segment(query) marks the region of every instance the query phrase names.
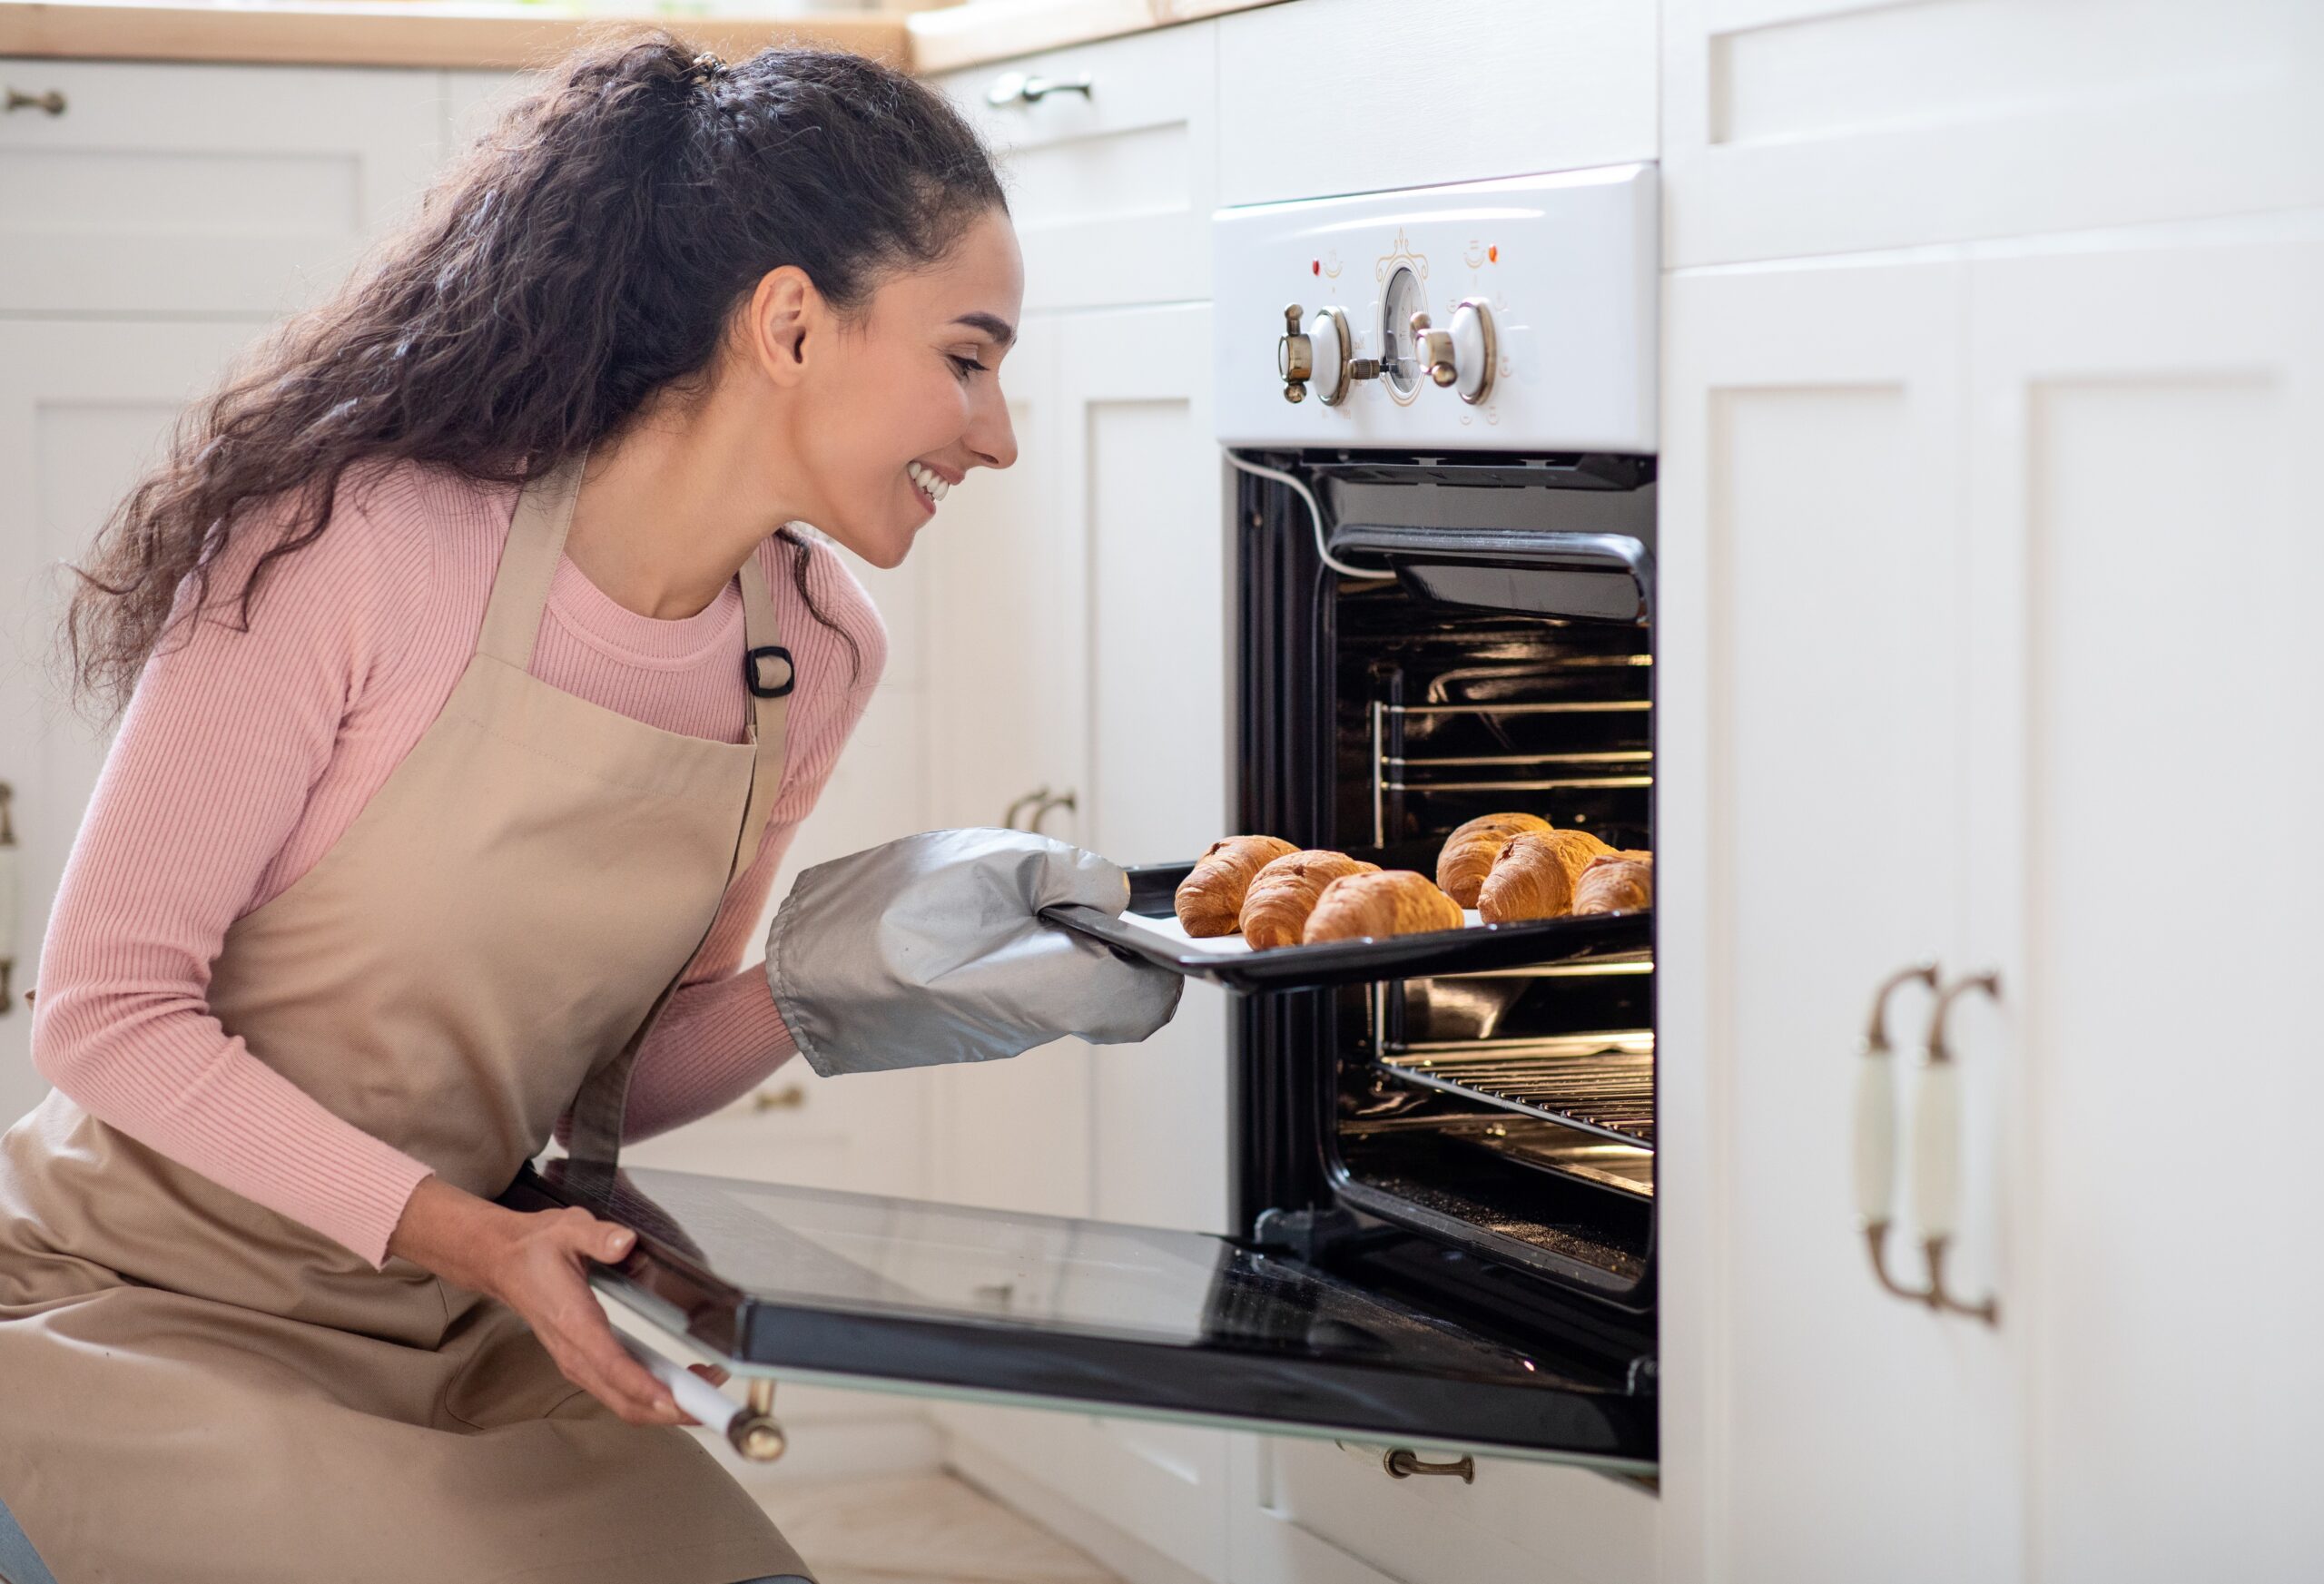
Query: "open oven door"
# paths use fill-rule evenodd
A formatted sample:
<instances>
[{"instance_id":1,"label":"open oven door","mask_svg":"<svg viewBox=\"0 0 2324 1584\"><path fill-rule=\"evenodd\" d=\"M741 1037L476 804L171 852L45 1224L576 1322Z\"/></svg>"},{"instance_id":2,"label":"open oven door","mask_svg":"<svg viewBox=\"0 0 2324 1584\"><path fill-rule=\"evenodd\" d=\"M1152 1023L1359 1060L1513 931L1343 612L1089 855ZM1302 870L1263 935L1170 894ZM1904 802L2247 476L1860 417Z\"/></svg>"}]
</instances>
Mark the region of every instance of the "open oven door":
<instances>
[{"instance_id":1,"label":"open oven door","mask_svg":"<svg viewBox=\"0 0 2324 1584\"><path fill-rule=\"evenodd\" d=\"M1619 1474L1651 1473L1658 1454L1652 1374L1579 1312L1570 1334L1516 1336L1470 1313L1458 1319L1426 1302L1271 1248L1227 1237L649 1170L606 1172L561 1160L527 1170L501 1200L517 1209L576 1205L638 1233L631 1255L592 1274L597 1287L736 1374L1229 1426L1276 1433L1411 1442L1582 1464Z\"/></svg>"}]
</instances>

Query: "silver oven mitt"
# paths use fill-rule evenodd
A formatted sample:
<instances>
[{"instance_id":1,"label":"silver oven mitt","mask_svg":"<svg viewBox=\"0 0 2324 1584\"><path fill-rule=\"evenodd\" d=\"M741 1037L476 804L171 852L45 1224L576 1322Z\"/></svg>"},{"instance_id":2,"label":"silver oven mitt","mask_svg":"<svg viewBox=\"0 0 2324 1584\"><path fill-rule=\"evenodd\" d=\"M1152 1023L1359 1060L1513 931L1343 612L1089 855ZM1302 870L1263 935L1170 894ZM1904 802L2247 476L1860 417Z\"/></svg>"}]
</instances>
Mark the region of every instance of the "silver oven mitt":
<instances>
[{"instance_id":1,"label":"silver oven mitt","mask_svg":"<svg viewBox=\"0 0 2324 1584\"><path fill-rule=\"evenodd\" d=\"M1012 830L971 829L925 832L808 869L800 875L775 917L767 940L766 970L777 1008L808 1064L822 1076L1008 1058L1068 1035L1100 1044L1142 1041L1171 1018L1184 988L1180 977L1151 964L1127 964L1096 943L1039 920L1040 908L1080 902L1118 916L1129 900L1125 871L1100 857L1044 836Z\"/></svg>"}]
</instances>

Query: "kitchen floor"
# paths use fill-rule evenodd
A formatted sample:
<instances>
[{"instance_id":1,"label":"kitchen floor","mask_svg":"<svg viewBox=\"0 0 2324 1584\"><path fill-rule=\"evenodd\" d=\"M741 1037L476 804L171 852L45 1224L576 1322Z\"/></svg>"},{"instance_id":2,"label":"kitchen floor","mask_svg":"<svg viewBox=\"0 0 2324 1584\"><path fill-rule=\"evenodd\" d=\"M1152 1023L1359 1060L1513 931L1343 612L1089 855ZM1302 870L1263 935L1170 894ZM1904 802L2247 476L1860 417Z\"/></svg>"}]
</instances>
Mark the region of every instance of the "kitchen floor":
<instances>
[{"instance_id":1,"label":"kitchen floor","mask_svg":"<svg viewBox=\"0 0 2324 1584\"><path fill-rule=\"evenodd\" d=\"M822 1584L1121 1584L1119 1579L1082 1552L953 1476L938 1472L783 1485L763 1493L762 1500Z\"/></svg>"}]
</instances>

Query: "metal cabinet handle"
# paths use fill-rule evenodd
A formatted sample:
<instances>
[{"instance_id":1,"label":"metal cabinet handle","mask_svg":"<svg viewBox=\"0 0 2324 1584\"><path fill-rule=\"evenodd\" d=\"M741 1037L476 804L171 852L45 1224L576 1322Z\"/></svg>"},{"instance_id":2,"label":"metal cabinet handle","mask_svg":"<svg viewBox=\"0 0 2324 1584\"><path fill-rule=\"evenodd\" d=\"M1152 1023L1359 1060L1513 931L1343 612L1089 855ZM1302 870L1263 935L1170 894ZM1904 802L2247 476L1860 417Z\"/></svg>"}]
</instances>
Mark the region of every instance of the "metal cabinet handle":
<instances>
[{"instance_id":1,"label":"metal cabinet handle","mask_svg":"<svg viewBox=\"0 0 2324 1584\"><path fill-rule=\"evenodd\" d=\"M1960 1301L1946 1289L1944 1270L1945 1258L1958 1216L1961 1141L1960 1072L1946 1041L1946 1026L1953 1006L1965 994L1977 993L1999 999L1999 974L1989 970L1959 979L1938 991L1923 1048L1923 1069L1917 1088L1913 1127L1913 1188L1915 1216L1928 1270L1927 1302L1932 1308L1997 1325L1997 1301L1991 1294L1971 1304Z\"/></svg>"},{"instance_id":2,"label":"metal cabinet handle","mask_svg":"<svg viewBox=\"0 0 2324 1584\"><path fill-rule=\"evenodd\" d=\"M1070 78L1050 78L1012 71L996 79L986 93L987 102L994 107L1004 107L1015 103L1035 103L1054 93L1078 93L1086 100L1093 98L1093 80L1087 72Z\"/></svg>"},{"instance_id":3,"label":"metal cabinet handle","mask_svg":"<svg viewBox=\"0 0 2324 1584\"><path fill-rule=\"evenodd\" d=\"M779 1110L796 1110L803 1107L807 1101L807 1091L802 1084L793 1083L775 1092L763 1089L753 1091L751 1097L751 1109L754 1115Z\"/></svg>"},{"instance_id":4,"label":"metal cabinet handle","mask_svg":"<svg viewBox=\"0 0 2324 1584\"><path fill-rule=\"evenodd\" d=\"M1021 795L1009 804L1001 822L1001 829L1019 829L1019 822L1025 810L1048 799L1051 791L1046 784L1037 789Z\"/></svg>"},{"instance_id":5,"label":"metal cabinet handle","mask_svg":"<svg viewBox=\"0 0 2324 1584\"><path fill-rule=\"evenodd\" d=\"M5 113L10 113L27 109L42 111L53 117L64 114L67 107L66 98L61 91L53 89L38 94L28 93L9 86L5 93Z\"/></svg>"},{"instance_id":6,"label":"metal cabinet handle","mask_svg":"<svg viewBox=\"0 0 2324 1584\"><path fill-rule=\"evenodd\" d=\"M1415 1476L1454 1476L1468 1483L1473 1483L1475 1477L1474 1459L1471 1456L1463 1456L1456 1460L1431 1462L1420 1457L1410 1448L1394 1448L1387 1451L1383 1459L1383 1467L1391 1477L1401 1479Z\"/></svg>"},{"instance_id":7,"label":"metal cabinet handle","mask_svg":"<svg viewBox=\"0 0 2324 1584\"><path fill-rule=\"evenodd\" d=\"M1069 789L1061 794L1055 796L1045 796L1033 810L1028 829L1035 833L1048 834L1043 828L1043 822L1049 812L1059 808L1078 812L1077 794Z\"/></svg>"},{"instance_id":8,"label":"metal cabinet handle","mask_svg":"<svg viewBox=\"0 0 2324 1584\"><path fill-rule=\"evenodd\" d=\"M1901 969L1884 981L1876 991L1866 1032L1858 1045L1855 1107L1855 1187L1858 1218L1876 1280L1890 1294L1915 1302L1930 1302L1932 1290L1904 1287L1889 1272L1886 1258L1886 1236L1891 1225L1896 1146L1896 1089L1891 1044L1886 1034L1887 1010L1895 993L1908 984L1920 983L1935 990L1939 979L1937 964L1924 961Z\"/></svg>"},{"instance_id":9,"label":"metal cabinet handle","mask_svg":"<svg viewBox=\"0 0 2324 1584\"><path fill-rule=\"evenodd\" d=\"M17 917L21 900L21 850L13 828L13 785L0 781L0 1017L10 1015L15 1002L11 986L16 951ZM32 999L29 991L25 999L29 1006Z\"/></svg>"}]
</instances>

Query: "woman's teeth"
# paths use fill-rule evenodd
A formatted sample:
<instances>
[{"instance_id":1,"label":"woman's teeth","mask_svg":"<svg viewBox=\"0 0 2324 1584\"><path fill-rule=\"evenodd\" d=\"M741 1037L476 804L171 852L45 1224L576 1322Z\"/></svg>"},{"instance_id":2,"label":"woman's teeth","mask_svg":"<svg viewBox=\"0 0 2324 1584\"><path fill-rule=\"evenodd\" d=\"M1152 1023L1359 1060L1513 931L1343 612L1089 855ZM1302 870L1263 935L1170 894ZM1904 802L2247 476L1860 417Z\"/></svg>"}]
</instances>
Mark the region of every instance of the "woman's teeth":
<instances>
[{"instance_id":1,"label":"woman's teeth","mask_svg":"<svg viewBox=\"0 0 2324 1584\"><path fill-rule=\"evenodd\" d=\"M949 490L949 485L942 477L917 462L908 464L907 477L932 502L941 502Z\"/></svg>"}]
</instances>

